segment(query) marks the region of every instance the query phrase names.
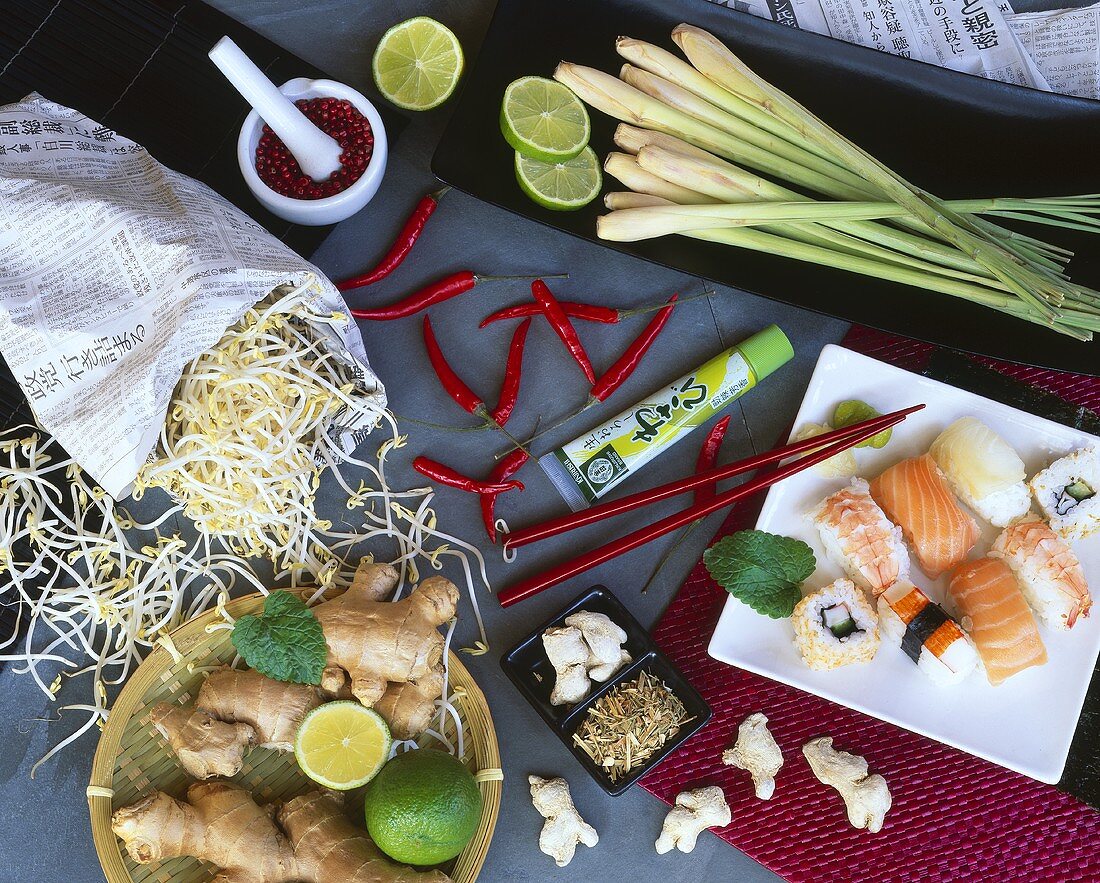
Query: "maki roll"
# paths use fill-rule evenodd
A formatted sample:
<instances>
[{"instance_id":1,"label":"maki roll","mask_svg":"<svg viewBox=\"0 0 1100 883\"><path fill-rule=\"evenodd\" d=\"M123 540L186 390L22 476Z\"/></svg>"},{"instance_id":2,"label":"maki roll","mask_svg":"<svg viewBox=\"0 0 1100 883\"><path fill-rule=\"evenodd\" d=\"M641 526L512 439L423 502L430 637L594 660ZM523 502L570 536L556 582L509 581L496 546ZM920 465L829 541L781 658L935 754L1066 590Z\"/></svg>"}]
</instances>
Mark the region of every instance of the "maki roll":
<instances>
[{"instance_id":1,"label":"maki roll","mask_svg":"<svg viewBox=\"0 0 1100 883\"><path fill-rule=\"evenodd\" d=\"M857 478L852 480L851 485L825 498L810 514L828 557L839 565L858 586L872 591L876 596L900 579L907 579L910 565L908 553L899 528L892 523L871 496L867 482Z\"/></svg>"},{"instance_id":2,"label":"maki roll","mask_svg":"<svg viewBox=\"0 0 1100 883\"><path fill-rule=\"evenodd\" d=\"M1100 529L1100 448L1081 449L1057 460L1036 475L1029 483L1035 498L1054 532L1067 539L1082 539Z\"/></svg>"},{"instance_id":3,"label":"maki roll","mask_svg":"<svg viewBox=\"0 0 1100 883\"><path fill-rule=\"evenodd\" d=\"M878 617L860 589L850 580L842 578L802 599L795 608L791 618L795 633L795 643L808 667L817 670L831 670L848 664L870 662L879 648Z\"/></svg>"},{"instance_id":4,"label":"maki roll","mask_svg":"<svg viewBox=\"0 0 1100 883\"><path fill-rule=\"evenodd\" d=\"M1084 572L1076 555L1067 543L1039 518L1033 517L1006 528L994 543L989 555L1002 559L1016 575L1025 598L1041 622L1063 631L1072 628L1078 617L1087 616L1091 605L1091 598Z\"/></svg>"},{"instance_id":5,"label":"maki roll","mask_svg":"<svg viewBox=\"0 0 1100 883\"><path fill-rule=\"evenodd\" d=\"M959 682L975 668L978 658L974 644L959 625L941 607L930 600L921 590L909 583L899 581L878 598L878 611L883 635L894 644L898 645L926 676L938 684L947 685Z\"/></svg>"},{"instance_id":6,"label":"maki roll","mask_svg":"<svg viewBox=\"0 0 1100 883\"><path fill-rule=\"evenodd\" d=\"M980 516L996 526L1003 527L1024 516L1030 508L1030 492L1027 486L1025 464L1016 451L994 431L974 417L963 417L946 428L931 445L930 453L960 499Z\"/></svg>"}]
</instances>

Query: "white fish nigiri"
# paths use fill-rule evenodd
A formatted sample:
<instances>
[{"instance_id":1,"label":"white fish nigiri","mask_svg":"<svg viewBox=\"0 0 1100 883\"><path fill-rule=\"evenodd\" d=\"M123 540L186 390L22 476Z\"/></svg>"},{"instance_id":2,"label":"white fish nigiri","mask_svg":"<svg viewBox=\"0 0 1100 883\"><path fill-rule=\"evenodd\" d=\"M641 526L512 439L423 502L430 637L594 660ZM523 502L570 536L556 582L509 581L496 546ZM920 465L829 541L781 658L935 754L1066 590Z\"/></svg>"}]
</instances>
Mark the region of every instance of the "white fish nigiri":
<instances>
[{"instance_id":1,"label":"white fish nigiri","mask_svg":"<svg viewBox=\"0 0 1100 883\"><path fill-rule=\"evenodd\" d=\"M1026 515L1030 505L1030 493L1026 483L1025 464L1015 450L995 432L976 418L967 416L959 419L946 428L932 444L930 453L960 499L983 518L996 526L1003 527Z\"/></svg>"}]
</instances>

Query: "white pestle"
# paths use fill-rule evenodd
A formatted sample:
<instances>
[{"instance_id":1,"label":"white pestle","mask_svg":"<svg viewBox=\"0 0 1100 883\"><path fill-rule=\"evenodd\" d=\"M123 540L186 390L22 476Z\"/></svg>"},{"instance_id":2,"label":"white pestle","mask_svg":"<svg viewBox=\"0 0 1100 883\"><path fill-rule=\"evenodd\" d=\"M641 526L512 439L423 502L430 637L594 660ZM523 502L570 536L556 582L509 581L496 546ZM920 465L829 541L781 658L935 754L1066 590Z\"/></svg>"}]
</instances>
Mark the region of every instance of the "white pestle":
<instances>
[{"instance_id":1,"label":"white pestle","mask_svg":"<svg viewBox=\"0 0 1100 883\"><path fill-rule=\"evenodd\" d=\"M209 57L230 82L284 142L305 174L316 181L324 181L341 168L340 156L343 151L337 141L314 125L264 74L229 36L223 36L209 52Z\"/></svg>"}]
</instances>

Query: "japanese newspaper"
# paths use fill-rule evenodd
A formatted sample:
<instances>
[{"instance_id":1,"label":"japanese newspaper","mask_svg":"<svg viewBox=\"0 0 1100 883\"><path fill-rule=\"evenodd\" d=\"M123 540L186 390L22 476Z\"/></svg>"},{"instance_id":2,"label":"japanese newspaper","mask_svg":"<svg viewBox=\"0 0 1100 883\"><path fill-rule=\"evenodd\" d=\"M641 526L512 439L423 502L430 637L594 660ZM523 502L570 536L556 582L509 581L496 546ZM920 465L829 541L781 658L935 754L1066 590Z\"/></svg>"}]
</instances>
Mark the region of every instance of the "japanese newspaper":
<instances>
[{"instance_id":1,"label":"japanese newspaper","mask_svg":"<svg viewBox=\"0 0 1100 883\"><path fill-rule=\"evenodd\" d=\"M157 441L174 388L186 364L213 345L246 310L281 285L307 286L320 310L347 313L339 292L320 272L206 185L162 166L142 147L79 113L32 94L20 102L0 107L0 351L29 401L40 426L59 440L71 456L116 499L124 494ZM385 391L369 366L358 328L349 318L330 338L334 354L356 368L360 394L385 405ZM371 427L339 423L332 433L349 447Z\"/></svg>"},{"instance_id":2,"label":"japanese newspaper","mask_svg":"<svg viewBox=\"0 0 1100 883\"><path fill-rule=\"evenodd\" d=\"M1053 92L1100 100L1100 3L1086 8L1061 9L1057 11L1014 14L1006 16L1010 28L1033 59Z\"/></svg>"},{"instance_id":3,"label":"japanese newspaper","mask_svg":"<svg viewBox=\"0 0 1100 883\"><path fill-rule=\"evenodd\" d=\"M1007 0L711 0L728 7L777 22L909 58L976 75L1044 90L1079 92L1060 88L1048 80L1048 73L1060 82L1068 79L1064 72L1067 46L1072 43L1072 56L1090 47L1094 60L1097 46L1095 17L1091 18L1091 30L1084 20L1068 14L1061 19L1048 13L1015 16Z\"/></svg>"}]
</instances>

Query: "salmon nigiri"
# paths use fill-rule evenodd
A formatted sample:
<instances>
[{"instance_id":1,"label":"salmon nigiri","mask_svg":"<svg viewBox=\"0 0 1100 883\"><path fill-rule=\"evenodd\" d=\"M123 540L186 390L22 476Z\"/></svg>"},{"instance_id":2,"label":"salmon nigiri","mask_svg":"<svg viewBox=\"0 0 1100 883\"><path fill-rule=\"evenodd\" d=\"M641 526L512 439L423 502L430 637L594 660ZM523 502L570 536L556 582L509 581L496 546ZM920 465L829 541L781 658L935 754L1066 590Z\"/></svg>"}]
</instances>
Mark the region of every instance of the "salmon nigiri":
<instances>
[{"instance_id":1,"label":"salmon nigiri","mask_svg":"<svg viewBox=\"0 0 1100 883\"><path fill-rule=\"evenodd\" d=\"M904 535L912 547L920 567L930 577L935 578L961 563L978 539L979 529L974 519L961 509L933 458L927 454L899 462L882 473L870 485L871 494L890 519L901 527Z\"/></svg>"},{"instance_id":2,"label":"salmon nigiri","mask_svg":"<svg viewBox=\"0 0 1100 883\"><path fill-rule=\"evenodd\" d=\"M1047 655L1033 615L1023 595L1013 572L1003 560L988 557L962 564L952 575L950 591L965 625L968 618L972 624L969 631L984 664L988 681L995 686L1026 668L1046 664Z\"/></svg>"}]
</instances>

